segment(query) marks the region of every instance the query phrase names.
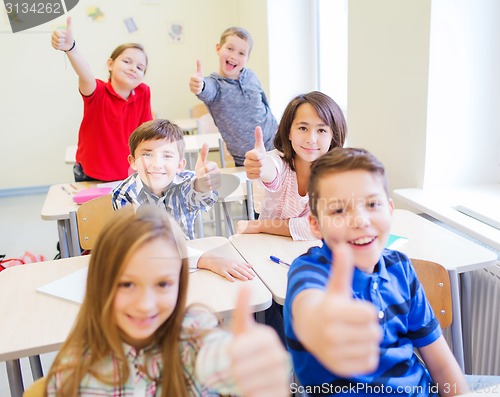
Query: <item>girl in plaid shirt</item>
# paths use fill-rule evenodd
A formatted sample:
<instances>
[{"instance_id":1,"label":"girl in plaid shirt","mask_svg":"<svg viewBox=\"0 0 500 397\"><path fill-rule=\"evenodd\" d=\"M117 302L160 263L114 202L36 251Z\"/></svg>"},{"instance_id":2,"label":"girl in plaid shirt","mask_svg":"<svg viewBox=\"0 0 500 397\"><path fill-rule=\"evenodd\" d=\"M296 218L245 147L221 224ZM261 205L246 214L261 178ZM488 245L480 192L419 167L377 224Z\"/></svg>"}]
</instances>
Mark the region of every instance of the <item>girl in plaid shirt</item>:
<instances>
[{"instance_id":1,"label":"girl in plaid shirt","mask_svg":"<svg viewBox=\"0 0 500 397\"><path fill-rule=\"evenodd\" d=\"M248 290L243 291L234 314L231 333L218 328L218 321L208 310L198 307L185 307L188 282L188 268L184 238L177 224L163 210L147 205L139 208L136 213L126 209L117 211L114 218L103 230L90 259L85 298L72 331L56 357L47 378L46 396L132 396L217 396L221 394L276 397L288 395L289 358L271 328L254 323L248 312Z\"/></svg>"}]
</instances>

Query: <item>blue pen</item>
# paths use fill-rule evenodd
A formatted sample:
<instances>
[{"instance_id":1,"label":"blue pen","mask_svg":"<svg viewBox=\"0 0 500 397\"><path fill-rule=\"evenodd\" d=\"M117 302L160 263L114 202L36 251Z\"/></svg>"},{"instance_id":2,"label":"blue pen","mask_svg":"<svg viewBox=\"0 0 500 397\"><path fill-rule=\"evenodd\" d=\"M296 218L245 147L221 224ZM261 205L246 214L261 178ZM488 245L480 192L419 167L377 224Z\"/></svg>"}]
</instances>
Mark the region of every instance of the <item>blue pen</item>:
<instances>
[{"instance_id":1,"label":"blue pen","mask_svg":"<svg viewBox=\"0 0 500 397\"><path fill-rule=\"evenodd\" d=\"M270 258L273 262L282 264L288 266L289 266L291 265L286 262L275 256L271 255Z\"/></svg>"}]
</instances>

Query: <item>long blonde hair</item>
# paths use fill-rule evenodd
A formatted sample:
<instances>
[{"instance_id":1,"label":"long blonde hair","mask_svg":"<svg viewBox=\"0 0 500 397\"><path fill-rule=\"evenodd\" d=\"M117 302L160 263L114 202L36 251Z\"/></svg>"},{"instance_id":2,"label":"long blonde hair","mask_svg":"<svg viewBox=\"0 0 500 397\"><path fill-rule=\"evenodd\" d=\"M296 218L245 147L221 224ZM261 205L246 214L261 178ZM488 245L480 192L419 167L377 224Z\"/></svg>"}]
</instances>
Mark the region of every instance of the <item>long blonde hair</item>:
<instances>
[{"instance_id":1,"label":"long blonde hair","mask_svg":"<svg viewBox=\"0 0 500 397\"><path fill-rule=\"evenodd\" d=\"M83 377L88 373L105 383L114 384L111 380L94 369L99 362L112 354L118 366L112 370L118 377L117 384L124 385L129 377L129 367L123 351L119 330L113 315L113 304L119 279L132 253L145 243L160 238L177 247L182 263L180 274L177 304L172 314L156 332L155 339L163 352L162 396L172 396L187 397L187 387L179 347L180 334L185 311L188 282L188 267L186 251L183 235L179 227L173 219L163 211L153 206L140 206L136 213L125 211L117 211L111 221L104 227L92 252L89 267L85 297L72 330L56 357L47 378L49 382L53 376L62 377L61 387L57 391L57 396L76 396Z\"/></svg>"}]
</instances>

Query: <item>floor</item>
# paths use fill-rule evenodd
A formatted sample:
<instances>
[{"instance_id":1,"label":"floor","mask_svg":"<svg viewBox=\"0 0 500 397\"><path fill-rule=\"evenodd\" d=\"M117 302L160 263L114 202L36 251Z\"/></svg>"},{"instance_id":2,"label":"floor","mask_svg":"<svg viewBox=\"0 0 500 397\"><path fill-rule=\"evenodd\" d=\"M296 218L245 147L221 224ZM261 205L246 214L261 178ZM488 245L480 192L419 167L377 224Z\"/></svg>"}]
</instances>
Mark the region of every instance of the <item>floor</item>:
<instances>
[{"instance_id":1,"label":"floor","mask_svg":"<svg viewBox=\"0 0 500 397\"><path fill-rule=\"evenodd\" d=\"M0 197L0 255L6 255L6 258L18 258L26 251L44 256L46 260L52 260L57 253L56 247L58 239L56 221L42 221L40 214L45 198L45 193L36 195L26 195L11 197ZM9 397L10 395L5 363L0 361L0 397ZM21 359L25 388L32 384L32 379L28 359ZM55 353L41 355L43 371L47 373L53 360ZM234 218L241 217L243 207L238 203L231 203L231 212ZM215 235L214 223L206 222L204 226L205 236ZM212 212L203 214L205 222L213 219Z\"/></svg>"}]
</instances>

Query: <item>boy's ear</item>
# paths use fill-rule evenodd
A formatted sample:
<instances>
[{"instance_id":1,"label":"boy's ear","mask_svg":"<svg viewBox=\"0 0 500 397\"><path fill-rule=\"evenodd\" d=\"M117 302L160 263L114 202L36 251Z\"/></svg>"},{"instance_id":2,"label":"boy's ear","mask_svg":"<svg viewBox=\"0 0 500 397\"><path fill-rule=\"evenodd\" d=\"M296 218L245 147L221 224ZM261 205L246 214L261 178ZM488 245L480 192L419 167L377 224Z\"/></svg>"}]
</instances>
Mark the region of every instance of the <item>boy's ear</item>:
<instances>
[{"instance_id":1,"label":"boy's ear","mask_svg":"<svg viewBox=\"0 0 500 397\"><path fill-rule=\"evenodd\" d=\"M317 217L315 216L311 213L309 213L308 218L311 232L315 235L316 238L321 239L322 239L322 234L319 227L319 223Z\"/></svg>"},{"instance_id":2,"label":"boy's ear","mask_svg":"<svg viewBox=\"0 0 500 397\"><path fill-rule=\"evenodd\" d=\"M220 43L217 43L215 47L217 54L219 54L220 48L221 48Z\"/></svg>"},{"instance_id":3,"label":"boy's ear","mask_svg":"<svg viewBox=\"0 0 500 397\"><path fill-rule=\"evenodd\" d=\"M137 171L137 167L135 163L135 159L132 155L128 155L128 161L131 168L135 171Z\"/></svg>"},{"instance_id":4,"label":"boy's ear","mask_svg":"<svg viewBox=\"0 0 500 397\"><path fill-rule=\"evenodd\" d=\"M187 159L183 158L179 161L178 168L178 172L180 172L184 170L186 165L186 160Z\"/></svg>"},{"instance_id":5,"label":"boy's ear","mask_svg":"<svg viewBox=\"0 0 500 397\"><path fill-rule=\"evenodd\" d=\"M394 209L395 209L393 200L390 197L389 199L389 207L391 215L393 215Z\"/></svg>"}]
</instances>

